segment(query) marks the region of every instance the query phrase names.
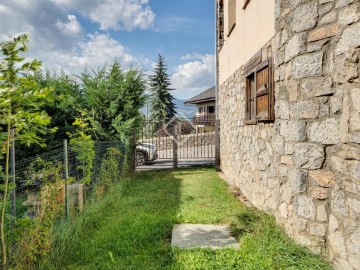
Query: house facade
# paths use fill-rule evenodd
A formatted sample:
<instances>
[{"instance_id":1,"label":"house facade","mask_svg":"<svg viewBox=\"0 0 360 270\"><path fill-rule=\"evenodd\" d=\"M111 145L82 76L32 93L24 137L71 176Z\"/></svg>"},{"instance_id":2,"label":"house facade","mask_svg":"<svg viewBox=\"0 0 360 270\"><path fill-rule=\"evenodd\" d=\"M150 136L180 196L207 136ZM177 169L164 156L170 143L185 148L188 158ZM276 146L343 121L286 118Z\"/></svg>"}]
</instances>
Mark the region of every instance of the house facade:
<instances>
[{"instance_id":1,"label":"house facade","mask_svg":"<svg viewBox=\"0 0 360 270\"><path fill-rule=\"evenodd\" d=\"M217 25L218 111L220 123L220 147L221 169L229 182L238 187L253 205L274 215L277 221L294 240L327 257L337 269L360 269L360 86L359 82L360 38L360 0L217 0Z\"/></svg>"},{"instance_id":2,"label":"house facade","mask_svg":"<svg viewBox=\"0 0 360 270\"><path fill-rule=\"evenodd\" d=\"M196 106L196 113L193 118L192 121L196 127L196 132L199 133L213 132L215 129L216 109L215 98L216 100L215 91L215 87L212 87L191 98L184 103L187 105L191 105Z\"/></svg>"}]
</instances>

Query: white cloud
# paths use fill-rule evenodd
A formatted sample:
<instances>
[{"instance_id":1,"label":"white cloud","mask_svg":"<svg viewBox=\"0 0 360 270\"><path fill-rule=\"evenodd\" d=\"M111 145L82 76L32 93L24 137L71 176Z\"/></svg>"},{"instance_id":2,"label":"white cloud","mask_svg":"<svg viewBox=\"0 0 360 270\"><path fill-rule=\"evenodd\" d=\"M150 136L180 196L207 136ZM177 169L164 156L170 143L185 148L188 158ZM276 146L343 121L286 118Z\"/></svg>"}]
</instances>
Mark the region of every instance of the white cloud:
<instances>
[{"instance_id":1,"label":"white cloud","mask_svg":"<svg viewBox=\"0 0 360 270\"><path fill-rule=\"evenodd\" d=\"M191 55L186 55L181 58L181 60L188 60L188 62L179 65L175 68L175 72L172 76L172 86L176 89L174 94L180 98L187 98L192 96L211 87L215 85L215 59L214 55L207 54L203 55L197 54Z\"/></svg>"},{"instance_id":2,"label":"white cloud","mask_svg":"<svg viewBox=\"0 0 360 270\"><path fill-rule=\"evenodd\" d=\"M68 22L65 22L57 21L56 25L60 31L61 31L67 34L74 34L76 35L82 32L82 28L80 24L75 15L68 15Z\"/></svg>"},{"instance_id":3,"label":"white cloud","mask_svg":"<svg viewBox=\"0 0 360 270\"><path fill-rule=\"evenodd\" d=\"M84 16L89 18L100 25L100 29L103 30L112 29L117 31L120 30L124 30L131 31L137 28L142 29L149 29L153 28L156 15L148 5L148 0L52 0L52 2L59 6L59 7L77 11Z\"/></svg>"},{"instance_id":4,"label":"white cloud","mask_svg":"<svg viewBox=\"0 0 360 270\"><path fill-rule=\"evenodd\" d=\"M110 64L114 62L114 60L118 60L124 68L134 67L135 68L140 68L142 64L150 61L146 58L142 58L131 55L121 43L112 38L107 34L101 34L98 33L94 34L89 34L84 40L80 41L72 51L68 52L59 51L53 52L48 51L40 56L44 59L44 67L49 68L62 69L69 73L79 74L84 68L91 68L96 70L106 64Z\"/></svg>"},{"instance_id":5,"label":"white cloud","mask_svg":"<svg viewBox=\"0 0 360 270\"><path fill-rule=\"evenodd\" d=\"M29 51L25 57L32 59L36 58L43 62L43 67L49 68L62 69L68 72L79 74L85 66L96 69L106 63L111 63L117 58L125 68L132 66L136 67L149 61L144 57L133 56L120 42L110 37L110 34L96 34L86 35L80 23L74 13L70 13L67 9L61 8L50 1L46 0L2 0L4 1L0 6L0 24L2 27L0 37L0 42L6 40L11 36L16 36L23 33L28 33L30 38Z\"/></svg>"}]
</instances>

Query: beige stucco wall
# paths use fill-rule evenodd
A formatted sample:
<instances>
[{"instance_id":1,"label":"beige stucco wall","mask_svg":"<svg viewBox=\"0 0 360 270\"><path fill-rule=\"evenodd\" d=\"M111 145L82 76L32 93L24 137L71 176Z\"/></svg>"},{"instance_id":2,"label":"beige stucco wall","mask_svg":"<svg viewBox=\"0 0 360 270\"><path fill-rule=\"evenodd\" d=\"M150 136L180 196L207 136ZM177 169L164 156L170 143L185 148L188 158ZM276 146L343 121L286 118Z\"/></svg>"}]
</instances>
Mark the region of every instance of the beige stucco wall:
<instances>
[{"instance_id":1,"label":"beige stucco wall","mask_svg":"<svg viewBox=\"0 0 360 270\"><path fill-rule=\"evenodd\" d=\"M268 42L274 35L275 31L275 20L274 16L275 0L251 0L248 6L243 11L243 1L237 1L236 8L236 25L229 37L227 36L228 24L228 0L224 0L224 13L225 17L224 24L225 37L223 46L219 53L219 81L220 85L224 82L237 70Z\"/></svg>"}]
</instances>

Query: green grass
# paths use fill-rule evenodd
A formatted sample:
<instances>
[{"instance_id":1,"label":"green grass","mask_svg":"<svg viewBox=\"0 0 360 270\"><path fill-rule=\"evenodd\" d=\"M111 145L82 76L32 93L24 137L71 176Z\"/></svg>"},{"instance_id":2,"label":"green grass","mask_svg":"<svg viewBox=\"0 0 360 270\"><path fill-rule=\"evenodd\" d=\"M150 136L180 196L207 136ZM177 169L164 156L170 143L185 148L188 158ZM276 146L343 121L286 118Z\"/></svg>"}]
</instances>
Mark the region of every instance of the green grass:
<instances>
[{"instance_id":1,"label":"green grass","mask_svg":"<svg viewBox=\"0 0 360 270\"><path fill-rule=\"evenodd\" d=\"M60 224L56 229L55 242L49 259L42 263L41 269L206 269L332 269L321 258L312 254L306 249L295 245L275 224L274 219L256 210L247 208L238 202L228 191L226 184L219 178L213 169L204 168L173 171L151 172L138 173L134 179L127 180L116 186L102 201L87 208L84 214L67 224ZM174 224L187 222L194 223L230 224L234 235L240 240L241 250L219 250L215 251L204 249L186 251L170 248L171 231Z\"/></svg>"}]
</instances>

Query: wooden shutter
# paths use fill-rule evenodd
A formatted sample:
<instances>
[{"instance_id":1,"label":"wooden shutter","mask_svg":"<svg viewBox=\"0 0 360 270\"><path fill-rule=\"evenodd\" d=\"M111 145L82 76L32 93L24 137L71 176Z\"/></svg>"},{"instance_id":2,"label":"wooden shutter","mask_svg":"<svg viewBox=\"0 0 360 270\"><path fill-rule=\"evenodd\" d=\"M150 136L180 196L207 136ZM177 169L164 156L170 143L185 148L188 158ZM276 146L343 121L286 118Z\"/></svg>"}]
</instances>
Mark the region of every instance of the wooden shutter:
<instances>
[{"instance_id":1,"label":"wooden shutter","mask_svg":"<svg viewBox=\"0 0 360 270\"><path fill-rule=\"evenodd\" d=\"M236 0L228 0L228 35L230 35L231 31L232 31L236 24Z\"/></svg>"},{"instance_id":2,"label":"wooden shutter","mask_svg":"<svg viewBox=\"0 0 360 270\"><path fill-rule=\"evenodd\" d=\"M261 66L256 72L256 116L257 120L262 121L274 120L274 113L273 90L273 85L272 74L271 61L268 61Z\"/></svg>"}]
</instances>

